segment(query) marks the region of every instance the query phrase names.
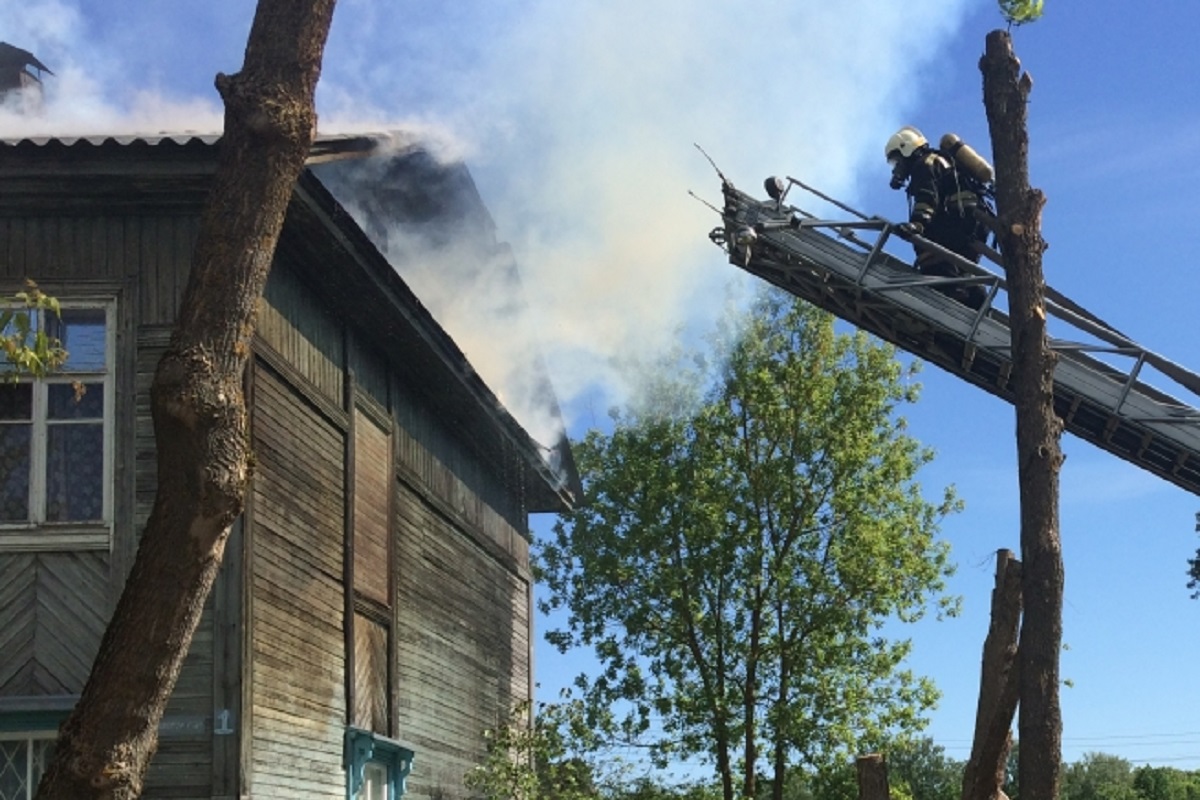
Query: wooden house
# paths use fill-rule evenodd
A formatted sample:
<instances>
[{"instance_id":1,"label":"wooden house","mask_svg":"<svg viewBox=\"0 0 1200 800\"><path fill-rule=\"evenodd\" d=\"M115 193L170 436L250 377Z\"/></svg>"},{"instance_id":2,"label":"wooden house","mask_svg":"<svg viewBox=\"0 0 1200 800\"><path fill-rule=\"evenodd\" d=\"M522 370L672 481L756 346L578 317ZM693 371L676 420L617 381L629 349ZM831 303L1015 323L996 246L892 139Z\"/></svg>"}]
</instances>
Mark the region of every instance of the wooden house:
<instances>
[{"instance_id":1,"label":"wooden house","mask_svg":"<svg viewBox=\"0 0 1200 800\"><path fill-rule=\"evenodd\" d=\"M483 732L532 691L532 605L527 516L569 508L579 490L566 442L537 443L512 417L370 238L311 168L297 182L263 303L246 382L255 458L251 492L159 733L145 796L167 798L386 798L404 793L421 798L463 798L462 776L485 752ZM62 302L62 315L41 321L71 352L65 370L48 378L0 384L0 798L29 798L60 722L76 700L133 558L153 498L156 464L147 388L176 316L219 139L191 136L20 140L0 143L0 286L11 295L28 277ZM482 204L462 165L440 168L411 148L389 159L388 178L405 189L411 224L451 212L504 259ZM375 136L319 139L312 163L369 155L380 142ZM435 175L462 195L448 206L426 192Z\"/></svg>"}]
</instances>

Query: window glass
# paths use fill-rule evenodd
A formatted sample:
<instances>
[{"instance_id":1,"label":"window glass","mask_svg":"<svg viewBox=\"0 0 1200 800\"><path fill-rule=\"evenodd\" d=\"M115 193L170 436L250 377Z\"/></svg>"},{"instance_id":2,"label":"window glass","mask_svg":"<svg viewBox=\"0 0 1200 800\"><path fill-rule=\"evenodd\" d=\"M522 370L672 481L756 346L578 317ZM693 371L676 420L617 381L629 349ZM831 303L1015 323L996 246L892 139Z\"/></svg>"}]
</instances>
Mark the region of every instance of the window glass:
<instances>
[{"instance_id":1,"label":"window glass","mask_svg":"<svg viewBox=\"0 0 1200 800\"><path fill-rule=\"evenodd\" d=\"M43 738L30 741L31 753L31 762L30 766L33 790L37 787L54 754L56 742L55 738Z\"/></svg>"},{"instance_id":2,"label":"window glass","mask_svg":"<svg viewBox=\"0 0 1200 800\"><path fill-rule=\"evenodd\" d=\"M34 315L37 327L51 337L59 339L69 354L65 366L43 377L22 376L20 384L0 380L0 526L35 526L47 523L106 523L110 491L104 476L112 473L106 460L112 457L105 432L113 422L104 415L112 413L112 356L108 343L112 306L77 307L65 302L60 315L45 310Z\"/></svg>"},{"instance_id":3,"label":"window glass","mask_svg":"<svg viewBox=\"0 0 1200 800\"><path fill-rule=\"evenodd\" d=\"M47 436L47 475L46 520L53 522L76 521L100 521L103 513L103 424L61 424L49 426Z\"/></svg>"},{"instance_id":4,"label":"window glass","mask_svg":"<svg viewBox=\"0 0 1200 800\"><path fill-rule=\"evenodd\" d=\"M99 419L103 417L104 405L104 387L102 383L53 383L48 386L48 419L53 420L86 419Z\"/></svg>"},{"instance_id":5,"label":"window glass","mask_svg":"<svg viewBox=\"0 0 1200 800\"><path fill-rule=\"evenodd\" d=\"M29 420L32 416L32 385L27 383L19 384L0 382L0 420Z\"/></svg>"},{"instance_id":6,"label":"window glass","mask_svg":"<svg viewBox=\"0 0 1200 800\"><path fill-rule=\"evenodd\" d=\"M32 800L41 777L52 755L55 741L47 733L34 735L18 735L17 737L0 740L0 800Z\"/></svg>"},{"instance_id":7,"label":"window glass","mask_svg":"<svg viewBox=\"0 0 1200 800\"><path fill-rule=\"evenodd\" d=\"M69 354L63 369L68 372L92 371L96 372L105 370L106 354L105 310L101 308L75 309L63 308L60 318L51 313L46 315L46 328L49 335L60 340L62 346Z\"/></svg>"},{"instance_id":8,"label":"window glass","mask_svg":"<svg viewBox=\"0 0 1200 800\"><path fill-rule=\"evenodd\" d=\"M28 745L26 740L14 740L10 741L0 741L0 800L25 800L30 794L27 782Z\"/></svg>"},{"instance_id":9,"label":"window glass","mask_svg":"<svg viewBox=\"0 0 1200 800\"><path fill-rule=\"evenodd\" d=\"M357 797L361 800L388 800L388 770L385 765L374 762L368 762L364 767L364 778L363 785Z\"/></svg>"},{"instance_id":10,"label":"window glass","mask_svg":"<svg viewBox=\"0 0 1200 800\"><path fill-rule=\"evenodd\" d=\"M0 424L0 522L23 522L29 519L29 502L31 466L30 462L32 430L31 424Z\"/></svg>"}]
</instances>

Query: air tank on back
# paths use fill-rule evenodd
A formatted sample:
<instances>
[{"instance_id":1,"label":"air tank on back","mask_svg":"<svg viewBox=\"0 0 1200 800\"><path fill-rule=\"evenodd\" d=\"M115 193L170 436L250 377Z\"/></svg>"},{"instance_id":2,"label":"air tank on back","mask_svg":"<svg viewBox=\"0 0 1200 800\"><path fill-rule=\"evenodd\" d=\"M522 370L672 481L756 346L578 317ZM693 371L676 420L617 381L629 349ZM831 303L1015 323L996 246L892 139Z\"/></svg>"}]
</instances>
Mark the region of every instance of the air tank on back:
<instances>
[{"instance_id":1,"label":"air tank on back","mask_svg":"<svg viewBox=\"0 0 1200 800\"><path fill-rule=\"evenodd\" d=\"M964 169L981 182L990 184L994 179L994 172L992 166L972 148L954 133L947 133L940 139L939 148L942 153L956 162L958 166Z\"/></svg>"}]
</instances>

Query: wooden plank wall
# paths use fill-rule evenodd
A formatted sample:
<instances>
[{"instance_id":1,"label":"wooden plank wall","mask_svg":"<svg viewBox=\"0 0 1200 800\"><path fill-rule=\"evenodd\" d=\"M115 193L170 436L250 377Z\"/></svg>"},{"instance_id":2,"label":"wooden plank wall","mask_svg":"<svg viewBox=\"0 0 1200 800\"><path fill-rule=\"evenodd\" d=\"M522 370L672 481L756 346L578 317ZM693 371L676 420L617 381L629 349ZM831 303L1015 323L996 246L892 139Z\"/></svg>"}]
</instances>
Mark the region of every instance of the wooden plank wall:
<instances>
[{"instance_id":1,"label":"wooden plank wall","mask_svg":"<svg viewBox=\"0 0 1200 800\"><path fill-rule=\"evenodd\" d=\"M257 797L320 798L345 796L345 778L342 766L342 745L346 721L343 568L343 474L344 434L260 360L255 370L252 426L257 465L252 497L251 634L251 734L246 791Z\"/></svg>"},{"instance_id":2,"label":"wooden plank wall","mask_svg":"<svg viewBox=\"0 0 1200 800\"><path fill-rule=\"evenodd\" d=\"M355 369L356 408L348 414L341 396L344 376L332 377L341 360L328 343L337 340L324 321L309 319L318 301L284 269L276 268L260 318L259 365L254 383L255 450L259 465L252 510L253 622L251 790L313 796L336 779L323 769L341 763L333 759L334 721L346 678L342 649L354 647L355 706L350 718L361 727L382 730L386 708L379 681L390 671L397 705L395 735L418 750L408 789L413 797L465 798L462 775L485 756L484 730L494 726L515 699L527 699L531 691L529 559L522 499L511 474L479 461L477 452L398 370L389 373L363 338L349 337L344 360ZM341 485L334 460L343 457L344 432L355 431L354 493L350 517L354 527L354 584L361 607L349 640L340 627L347 608L333 596L332 575L341 579L342 514L328 494L320 512L306 505L319 484L326 493ZM304 732L307 750L316 759L313 742L328 742L328 762L301 784L295 772L269 772L274 761L302 746L271 727L285 706L293 729ZM373 615L391 609L396 651L391 671L379 664L387 634ZM267 546L267 531L289 512L292 541ZM388 576L377 568L387 549L383 525L390 528L394 593L385 597ZM284 585L306 579L318 587L286 592ZM378 415L392 416L391 435L375 420ZM389 481L385 472L390 441L394 473ZM325 687L319 685L318 664L325 664ZM289 671L271 671L280 660L292 666ZM304 648L293 640L302 629Z\"/></svg>"},{"instance_id":3,"label":"wooden plank wall","mask_svg":"<svg viewBox=\"0 0 1200 800\"><path fill-rule=\"evenodd\" d=\"M419 488L441 512L456 520L463 530L484 539L489 545L511 558L518 569L528 569L529 542L523 532L527 530L527 516L515 513L513 498L497 507L489 498L502 493L505 476L485 472L477 462L471 460L464 447L447 438L431 436L429 429L437 425L435 418L410 415L406 421L403 416L395 434L397 454L397 473L400 480Z\"/></svg>"},{"instance_id":4,"label":"wooden plank wall","mask_svg":"<svg viewBox=\"0 0 1200 800\"><path fill-rule=\"evenodd\" d=\"M0 217L0 278L18 281L31 278L48 288L85 286L90 282L139 280L139 285L137 315L141 324L168 324L173 321L183 289L198 227L198 217L192 214L110 216L97 213L93 215L16 216Z\"/></svg>"},{"instance_id":5,"label":"wooden plank wall","mask_svg":"<svg viewBox=\"0 0 1200 800\"><path fill-rule=\"evenodd\" d=\"M329 401L340 406L343 401L344 369L343 328L320 303L319 299L305 287L285 267L271 270L262 304L259 308L257 333L259 337L273 348L295 372Z\"/></svg>"},{"instance_id":6,"label":"wooden plank wall","mask_svg":"<svg viewBox=\"0 0 1200 800\"><path fill-rule=\"evenodd\" d=\"M491 546L418 488L401 482L397 488L397 669L400 736L417 750L408 793L414 798L467 798L461 777L486 754L483 730L494 727L514 700L528 698L530 690L530 647L529 574L509 554Z\"/></svg>"}]
</instances>

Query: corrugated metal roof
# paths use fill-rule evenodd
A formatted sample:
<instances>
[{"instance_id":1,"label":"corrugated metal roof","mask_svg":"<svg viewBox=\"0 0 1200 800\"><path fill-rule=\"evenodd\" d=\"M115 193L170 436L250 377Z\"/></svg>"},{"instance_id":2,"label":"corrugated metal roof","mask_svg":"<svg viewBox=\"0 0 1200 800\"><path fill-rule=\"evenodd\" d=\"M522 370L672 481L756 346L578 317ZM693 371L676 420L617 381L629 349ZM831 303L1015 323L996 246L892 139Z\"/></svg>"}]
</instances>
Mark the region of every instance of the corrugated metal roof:
<instances>
[{"instance_id":1,"label":"corrugated metal roof","mask_svg":"<svg viewBox=\"0 0 1200 800\"><path fill-rule=\"evenodd\" d=\"M116 134L103 133L87 135L46 135L15 137L0 137L0 146L14 147L29 146L41 147L50 146L74 147L79 146L157 146L167 143L182 146L193 144L212 145L218 142L223 134L219 132L182 131L172 132ZM410 134L400 131L382 132L318 134L312 148L309 161L315 163L364 155L383 149L408 149L415 146L417 140Z\"/></svg>"},{"instance_id":2,"label":"corrugated metal roof","mask_svg":"<svg viewBox=\"0 0 1200 800\"><path fill-rule=\"evenodd\" d=\"M70 146L85 144L99 147L110 143L123 146L134 144L157 145L167 141L181 145L195 141L204 144L213 144L222 137L220 132L203 133L186 131L186 132L149 134L104 134L65 136L50 135L0 138L0 145L9 146L18 146L26 144L37 146L57 145Z\"/></svg>"}]
</instances>

